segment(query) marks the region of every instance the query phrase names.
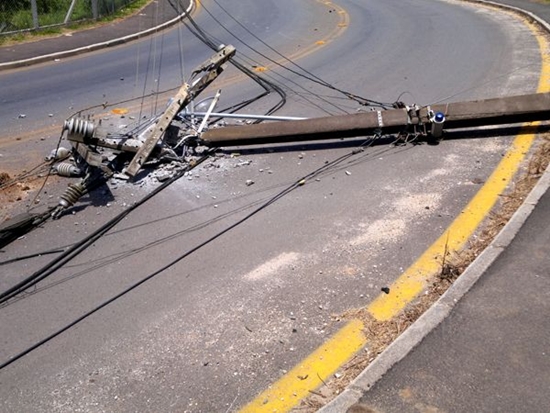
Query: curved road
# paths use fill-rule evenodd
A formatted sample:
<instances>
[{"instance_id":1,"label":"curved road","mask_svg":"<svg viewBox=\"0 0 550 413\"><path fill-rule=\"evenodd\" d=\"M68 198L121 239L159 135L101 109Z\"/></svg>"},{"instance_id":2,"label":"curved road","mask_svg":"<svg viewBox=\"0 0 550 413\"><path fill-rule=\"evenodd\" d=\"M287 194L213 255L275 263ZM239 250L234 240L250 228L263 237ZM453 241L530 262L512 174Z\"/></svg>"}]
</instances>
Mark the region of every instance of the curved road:
<instances>
[{"instance_id":1,"label":"curved road","mask_svg":"<svg viewBox=\"0 0 550 413\"><path fill-rule=\"evenodd\" d=\"M167 411L216 412L237 411L303 359L342 326L335 316L368 304L443 233L491 173L509 145L511 137L476 140L448 140L439 145L375 146L353 151L364 142L277 146L214 158L140 208L114 230L39 286L37 291L0 310L0 361L5 361L180 256L187 254L181 261L45 345L0 371L2 411L92 412L97 411ZM375 100L390 102L399 99L422 104L536 91L540 67L540 49L531 31L514 17L455 2L408 0L398 2L341 0L334 4L315 1L220 1L247 28L287 56L296 56L300 65L338 87ZM80 107L141 94L148 50L162 48L161 89L175 86L181 78L178 37L184 42L184 68L188 72L211 53L186 31L173 30L162 36L115 49L11 73L0 74L2 168L17 169L16 159L27 151L48 153L56 136L49 128ZM149 190L149 186L115 184L85 200L88 207L45 226L6 248L2 260L74 243ZM359 106L292 74L272 69L265 72L278 81L283 73L289 101L280 113L313 116L336 111L334 104L352 113ZM279 60L210 0L194 17L202 28L267 67L269 63L227 33L210 17L209 11L242 41ZM4 290L51 260L50 255L2 266L0 290ZM222 83L225 104L259 92L253 81ZM279 197L286 187L319 169L314 179ZM277 99L273 97L257 102L251 110L264 111ZM39 141L36 130L46 131L52 139ZM48 185L48 196L57 187Z\"/></svg>"}]
</instances>

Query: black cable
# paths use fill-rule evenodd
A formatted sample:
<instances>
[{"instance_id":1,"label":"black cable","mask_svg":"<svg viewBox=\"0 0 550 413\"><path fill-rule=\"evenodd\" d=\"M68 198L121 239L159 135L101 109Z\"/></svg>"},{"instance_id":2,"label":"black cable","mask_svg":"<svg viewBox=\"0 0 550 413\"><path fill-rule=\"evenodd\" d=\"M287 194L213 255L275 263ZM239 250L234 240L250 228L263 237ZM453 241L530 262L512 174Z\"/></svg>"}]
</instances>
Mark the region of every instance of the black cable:
<instances>
[{"instance_id":1,"label":"black cable","mask_svg":"<svg viewBox=\"0 0 550 413\"><path fill-rule=\"evenodd\" d=\"M6 367L55 338L102 309L140 286L168 269L193 253L212 242L250 218L298 186L298 184L294 184L292 187L280 194L269 202L214 236L195 247L163 267L146 277L110 299L106 301L59 330L8 360L0 365L0 370Z\"/></svg>"},{"instance_id":2,"label":"black cable","mask_svg":"<svg viewBox=\"0 0 550 413\"><path fill-rule=\"evenodd\" d=\"M266 197L245 206L225 213L208 221L197 224L193 226L166 236L138 248L133 249L129 251L112 254L94 261L99 265L76 274L70 278L78 277L92 270L103 267L105 265L117 260L123 259L152 247L205 227L222 219L226 218L235 213L241 212L265 201ZM196 212L206 207L214 205L212 204L191 209L184 212L171 215L125 228L125 229L113 231L105 235L107 237L130 230L157 223L168 219L172 219L181 215ZM41 256L63 252L73 245L71 244L52 249L0 262L0 266ZM329 173L333 173L354 166L362 161L364 157L359 157L356 161L342 165L338 168L332 168L319 173L315 176L320 178ZM371 147L381 138L371 138L359 146L365 148ZM215 204L221 204L229 202L233 202L237 199L247 197L251 194L245 194L235 198L227 199L223 201L218 200ZM391 149L387 148L374 152L368 154L369 157L378 157ZM256 193L271 191L287 184L277 184L272 186L267 187ZM34 290L33 294L56 285L56 282L41 289ZM76 265L67 265L66 268L74 268L83 264ZM397 140L395 140L388 145L396 144Z\"/></svg>"},{"instance_id":3,"label":"black cable","mask_svg":"<svg viewBox=\"0 0 550 413\"><path fill-rule=\"evenodd\" d=\"M28 206L27 211L33 210L33 206L35 202L38 198L42 192L48 180L52 174L52 170L53 169L49 168L45 178L41 186L37 192ZM60 147L63 136L65 129L62 129L60 136L59 136L57 144L55 149L54 150L55 155L54 158L57 157L57 153Z\"/></svg>"},{"instance_id":4,"label":"black cable","mask_svg":"<svg viewBox=\"0 0 550 413\"><path fill-rule=\"evenodd\" d=\"M41 168L44 168L44 166L49 166L49 162L44 161L30 169L30 170L20 174L8 180L0 185L0 191L10 187L28 178L33 175L39 174L43 172Z\"/></svg>"},{"instance_id":5,"label":"black cable","mask_svg":"<svg viewBox=\"0 0 550 413\"><path fill-rule=\"evenodd\" d=\"M30 287L35 285L56 271L77 256L96 241L133 211L166 188L190 170L194 168L206 160L211 153L216 149L212 149L195 163L192 167L190 166L184 169L136 203L132 205L81 241L72 246L62 254L24 280L0 294L0 305L4 304L9 300Z\"/></svg>"},{"instance_id":6,"label":"black cable","mask_svg":"<svg viewBox=\"0 0 550 413\"><path fill-rule=\"evenodd\" d=\"M28 212L22 214L15 218L15 222L10 224L10 221L7 222L7 226L0 230L0 248L2 248L43 223L50 218L51 214L55 208L50 208L46 211L39 214L32 214Z\"/></svg>"},{"instance_id":7,"label":"black cable","mask_svg":"<svg viewBox=\"0 0 550 413\"><path fill-rule=\"evenodd\" d=\"M284 69L289 70L293 73L300 76L300 74L296 72L291 70L283 65L275 61L251 46L232 32L222 24L222 22L218 19L203 5L203 8L217 24L233 37L239 42L249 49L271 62ZM320 95L315 95L319 100L323 101L327 104L346 114L348 113L346 110L331 102L327 100ZM283 75L279 74L279 75L288 82L293 84L301 89L307 91L307 89L301 85L289 78L284 77ZM239 54L246 57L258 65L262 64L249 56L247 56L241 52ZM303 96L301 97L311 103L313 103ZM298 92L294 91L296 94L301 96ZM322 108L316 104L318 108Z\"/></svg>"},{"instance_id":8,"label":"black cable","mask_svg":"<svg viewBox=\"0 0 550 413\"><path fill-rule=\"evenodd\" d=\"M267 81L237 62L233 59L230 59L230 63L234 65L234 66L261 86L266 92L254 98L245 101L235 106L235 111L242 108L263 97L266 96L273 91L277 92L281 97L281 101L266 113L270 114L282 107L286 102L286 93L278 86ZM182 22L190 32L212 50L217 52L220 42L214 42L207 33L206 34L190 16L186 16L190 23L187 23L182 17Z\"/></svg>"},{"instance_id":9,"label":"black cable","mask_svg":"<svg viewBox=\"0 0 550 413\"><path fill-rule=\"evenodd\" d=\"M213 0L224 12L250 35L262 44L282 58L307 74L307 76L282 64L253 48L230 31L217 19L213 15L204 5L202 5L203 9L225 30L247 47L274 64L296 75L340 93L347 97L363 105L378 106L384 108L391 108L393 104L380 102L357 95L338 88L299 65L288 57L284 55L257 36L239 21L225 8L216 0Z\"/></svg>"},{"instance_id":10,"label":"black cable","mask_svg":"<svg viewBox=\"0 0 550 413\"><path fill-rule=\"evenodd\" d=\"M280 102L266 112L266 115L272 114L286 103L286 93L277 85L259 76L255 73L238 62L234 59L230 59L230 62L239 70L260 85L264 90L268 91L272 90L279 94L281 98ZM193 27L191 28L187 22L183 21L186 26L196 37L213 50L217 51L219 45L210 39L207 33L204 32L192 18L188 16L189 21Z\"/></svg>"},{"instance_id":11,"label":"black cable","mask_svg":"<svg viewBox=\"0 0 550 413\"><path fill-rule=\"evenodd\" d=\"M18 257L0 262L0 266L6 265L38 257L64 252L67 248L56 248L58 249L54 249L41 252Z\"/></svg>"},{"instance_id":12,"label":"black cable","mask_svg":"<svg viewBox=\"0 0 550 413\"><path fill-rule=\"evenodd\" d=\"M298 180L247 215L215 235L189 250L161 268L132 285L120 293L109 299L101 304L55 332L49 336L21 352L0 365L0 370L6 367L60 335L71 328L107 306L140 286L168 269L200 249L214 241L251 218L277 201L301 186L305 180L312 179L318 174L334 165L342 162L358 153L356 150L346 154Z\"/></svg>"},{"instance_id":13,"label":"black cable","mask_svg":"<svg viewBox=\"0 0 550 413\"><path fill-rule=\"evenodd\" d=\"M288 86L284 85L281 87L287 89L304 100L312 106L313 106L329 115L334 115L332 113L306 96L311 95L333 107L344 113L348 113L345 109L331 102L325 97L319 94L314 93L310 91L303 86L291 79L284 76L279 73L272 71L272 75L266 73L262 73L264 77L273 79L273 82L276 82L273 75L279 76L280 77L287 82L292 84L305 91L308 95L304 94L303 92L299 92ZM245 58L251 59L245 55L244 55ZM239 56L243 56L241 52ZM252 62L257 63L253 59Z\"/></svg>"},{"instance_id":14,"label":"black cable","mask_svg":"<svg viewBox=\"0 0 550 413\"><path fill-rule=\"evenodd\" d=\"M183 23L193 34L210 47L213 48L218 44L222 43L220 40L207 33L189 16L188 20L193 25L192 29L184 20ZM331 113L319 105L314 103L302 94L287 86L288 89L293 91L296 95L300 96L309 103L326 113L332 115ZM345 113L347 113L345 110L327 100L320 95L308 92L319 99ZM288 78L280 74L276 74L288 82L296 85L302 89L307 91L307 89ZM258 65L262 65L261 63L241 52L238 54L247 58L251 61ZM239 41L247 46L248 48L253 49L226 29L224 29ZM220 26L222 22L218 22L212 15L212 17ZM257 78L261 79L261 77L254 73ZM276 85L272 81L271 84ZM234 57L232 61L236 60Z\"/></svg>"},{"instance_id":15,"label":"black cable","mask_svg":"<svg viewBox=\"0 0 550 413\"><path fill-rule=\"evenodd\" d=\"M146 95L146 91L149 74L150 70L154 71L154 66L152 70L151 68L152 54L153 47L153 43L155 39L155 36L152 36L149 43L149 51L147 64L145 73L145 77L143 87L141 99L140 110L138 117L139 120L141 120L143 112L144 103L146 97L155 96L159 92L154 92L150 95Z\"/></svg>"}]
</instances>

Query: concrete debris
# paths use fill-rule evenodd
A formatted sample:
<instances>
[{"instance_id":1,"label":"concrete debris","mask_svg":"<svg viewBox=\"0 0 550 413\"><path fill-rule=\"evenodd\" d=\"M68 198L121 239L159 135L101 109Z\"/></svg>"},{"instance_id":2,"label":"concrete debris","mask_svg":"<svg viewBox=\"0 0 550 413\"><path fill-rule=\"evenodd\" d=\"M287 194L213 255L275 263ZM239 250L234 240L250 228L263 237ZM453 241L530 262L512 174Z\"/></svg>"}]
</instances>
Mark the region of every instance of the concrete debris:
<instances>
[{"instance_id":1,"label":"concrete debris","mask_svg":"<svg viewBox=\"0 0 550 413\"><path fill-rule=\"evenodd\" d=\"M117 179L123 181L128 181L129 179L130 178L126 175L122 173L115 173L113 176L114 179Z\"/></svg>"},{"instance_id":2,"label":"concrete debris","mask_svg":"<svg viewBox=\"0 0 550 413\"><path fill-rule=\"evenodd\" d=\"M136 185L142 186L148 182L152 183L165 182L186 168L191 168L210 151L209 147L202 145L198 138L200 133L197 123L187 122L184 114L194 99L220 75L226 62L235 54L234 46L223 46L217 53L194 71L192 84L184 83L162 112L147 121L147 116L138 115L125 108L114 108L109 115L81 114L65 121L63 128L66 138L72 146L71 150L60 148L55 150L45 159L51 162L71 157L69 161L52 166L52 171L67 177L85 175L79 183L62 195L58 206L51 215L57 219L64 210L71 207L91 188L109 181L134 183L132 179L138 177ZM138 173L143 169L153 169L152 173ZM250 165L251 161L243 161L238 166ZM111 106L105 101L102 106L106 109ZM189 175L187 179L198 179L198 176ZM21 113L18 118L26 118L26 114ZM134 122L137 118L140 118L140 124ZM117 185L110 185L111 189L116 189ZM55 117L52 112L48 117ZM120 81L126 80L120 76Z\"/></svg>"},{"instance_id":3,"label":"concrete debris","mask_svg":"<svg viewBox=\"0 0 550 413\"><path fill-rule=\"evenodd\" d=\"M250 165L252 162L251 160L246 160L248 161L243 161L238 163L238 164L235 165L235 167L239 167L246 166Z\"/></svg>"},{"instance_id":4,"label":"concrete debris","mask_svg":"<svg viewBox=\"0 0 550 413\"><path fill-rule=\"evenodd\" d=\"M160 182L164 182L168 180L172 177L172 173L165 171L166 172L161 172L156 174L156 179Z\"/></svg>"}]
</instances>

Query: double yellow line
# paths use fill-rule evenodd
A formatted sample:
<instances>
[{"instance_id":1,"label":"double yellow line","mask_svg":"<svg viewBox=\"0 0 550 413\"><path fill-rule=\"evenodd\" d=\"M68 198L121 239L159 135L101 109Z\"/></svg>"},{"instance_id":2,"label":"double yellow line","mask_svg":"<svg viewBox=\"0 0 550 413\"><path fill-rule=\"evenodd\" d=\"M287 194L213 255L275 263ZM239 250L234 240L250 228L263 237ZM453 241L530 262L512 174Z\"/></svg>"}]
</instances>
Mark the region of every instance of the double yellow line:
<instances>
[{"instance_id":1,"label":"double yellow line","mask_svg":"<svg viewBox=\"0 0 550 413\"><path fill-rule=\"evenodd\" d=\"M441 259L445 251L451 252L463 249L468 241L496 203L499 197L510 183L526 156L535 139L535 134L524 134L516 137L506 154L484 185L449 227L390 287L392 295L380 294L366 309L375 320L382 321L390 320L396 316L426 288L426 282L441 269ZM366 340L362 332L364 326L360 320L353 320L347 324L330 339L279 380L273 384L240 411L242 413L286 412L297 406L299 402L327 380L358 351L367 344ZM537 91L541 93L550 91L550 58L548 54L548 43L532 23L526 22L538 41L542 60L541 74Z\"/></svg>"}]
</instances>

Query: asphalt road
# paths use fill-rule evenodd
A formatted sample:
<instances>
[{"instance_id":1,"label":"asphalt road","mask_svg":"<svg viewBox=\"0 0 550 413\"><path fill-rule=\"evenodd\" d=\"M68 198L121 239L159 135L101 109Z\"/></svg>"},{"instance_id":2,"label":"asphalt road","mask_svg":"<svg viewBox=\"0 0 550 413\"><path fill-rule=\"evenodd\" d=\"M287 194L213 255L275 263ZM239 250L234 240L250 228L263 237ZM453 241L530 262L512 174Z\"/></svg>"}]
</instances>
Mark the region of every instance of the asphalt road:
<instances>
[{"instance_id":1,"label":"asphalt road","mask_svg":"<svg viewBox=\"0 0 550 413\"><path fill-rule=\"evenodd\" d=\"M327 339L339 326L332 316L367 304L435 240L471 198L501 158L512 137L498 137L479 140L449 140L437 145L374 146L352 155L365 139L327 144L276 146L245 151L232 149L200 167L130 215L117 228L39 286L37 291L0 310L0 359L5 361L178 257L190 253L178 263L0 372L2 411L166 411L221 412L237 410ZM315 1L284 1L223 3L243 25L284 54L297 57L299 64L340 88L386 103L399 99L422 104L536 91L540 67L539 48L530 31L511 17L452 2L415 1L339 1L336 6ZM143 84L150 50L157 52L154 71L160 90L178 85L182 67L178 51L182 48L186 73L209 56L211 52L184 30L175 29L161 36L111 50L0 75L1 131L0 148L2 167L13 171L22 166L21 156L36 160L55 146L54 126L77 109L97 103L136 96L157 84ZM87 207L37 230L5 249L2 260L73 243L147 192L151 186L117 184L86 199ZM284 73L289 100L280 113L311 116L338 111L329 101L352 113L359 106L292 74ZM245 42L280 60L209 0L195 18L202 28L260 63L265 62L211 19L207 10ZM5 289L51 260L52 255L1 266L0 291ZM223 105L252 95L259 90L251 81L239 81L230 69L223 87ZM285 188L318 169L320 175L268 205ZM272 96L247 110L262 112L277 100ZM48 197L59 187L47 185ZM278 80L279 69L266 72ZM245 216L265 205L254 216ZM41 142L39 132L49 137ZM331 97L320 101L318 94Z\"/></svg>"}]
</instances>

